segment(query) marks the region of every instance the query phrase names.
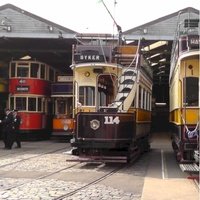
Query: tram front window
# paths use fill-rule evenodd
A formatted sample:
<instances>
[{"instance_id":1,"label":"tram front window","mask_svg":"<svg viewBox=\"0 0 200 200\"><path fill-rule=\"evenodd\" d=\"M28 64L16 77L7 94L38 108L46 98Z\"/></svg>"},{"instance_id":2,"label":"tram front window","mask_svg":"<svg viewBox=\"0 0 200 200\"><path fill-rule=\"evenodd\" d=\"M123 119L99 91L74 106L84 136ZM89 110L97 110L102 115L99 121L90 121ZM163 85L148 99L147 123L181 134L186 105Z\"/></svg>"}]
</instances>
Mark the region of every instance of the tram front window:
<instances>
[{"instance_id":1,"label":"tram front window","mask_svg":"<svg viewBox=\"0 0 200 200\"><path fill-rule=\"evenodd\" d=\"M19 110L26 110L26 97L16 97L16 109Z\"/></svg>"},{"instance_id":2,"label":"tram front window","mask_svg":"<svg viewBox=\"0 0 200 200\"><path fill-rule=\"evenodd\" d=\"M29 68L27 67L17 67L17 77L28 77L29 75Z\"/></svg>"},{"instance_id":3,"label":"tram front window","mask_svg":"<svg viewBox=\"0 0 200 200\"><path fill-rule=\"evenodd\" d=\"M199 98L199 78L195 77L187 77L183 79L183 89L184 87L183 94L183 103L187 106L198 106Z\"/></svg>"},{"instance_id":4,"label":"tram front window","mask_svg":"<svg viewBox=\"0 0 200 200\"><path fill-rule=\"evenodd\" d=\"M58 100L57 103L57 113L60 114L66 114L66 109L65 111L66 107L65 109L66 105L66 102L62 100Z\"/></svg>"},{"instance_id":5,"label":"tram front window","mask_svg":"<svg viewBox=\"0 0 200 200\"><path fill-rule=\"evenodd\" d=\"M79 89L79 101L82 105L87 106L94 106L95 104L95 88L91 86L80 86Z\"/></svg>"},{"instance_id":6,"label":"tram front window","mask_svg":"<svg viewBox=\"0 0 200 200\"><path fill-rule=\"evenodd\" d=\"M36 98L28 98L28 110L31 111L36 111Z\"/></svg>"},{"instance_id":7,"label":"tram front window","mask_svg":"<svg viewBox=\"0 0 200 200\"><path fill-rule=\"evenodd\" d=\"M39 78L39 64L37 63L31 63L31 77L38 78Z\"/></svg>"},{"instance_id":8,"label":"tram front window","mask_svg":"<svg viewBox=\"0 0 200 200\"><path fill-rule=\"evenodd\" d=\"M106 95L104 91L98 91L98 100L99 106L106 106Z\"/></svg>"}]
</instances>

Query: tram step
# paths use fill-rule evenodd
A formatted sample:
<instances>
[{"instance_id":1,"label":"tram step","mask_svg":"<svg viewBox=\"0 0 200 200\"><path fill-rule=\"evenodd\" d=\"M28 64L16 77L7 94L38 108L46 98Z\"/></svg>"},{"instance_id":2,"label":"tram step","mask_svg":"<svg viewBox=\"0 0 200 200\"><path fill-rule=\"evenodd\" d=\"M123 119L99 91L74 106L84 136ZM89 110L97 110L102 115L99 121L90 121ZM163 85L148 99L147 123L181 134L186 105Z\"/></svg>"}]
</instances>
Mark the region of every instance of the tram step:
<instances>
[{"instance_id":1,"label":"tram step","mask_svg":"<svg viewBox=\"0 0 200 200\"><path fill-rule=\"evenodd\" d=\"M199 171L199 166L196 164L179 164L180 167L183 172L185 172L198 173Z\"/></svg>"},{"instance_id":2,"label":"tram step","mask_svg":"<svg viewBox=\"0 0 200 200\"><path fill-rule=\"evenodd\" d=\"M66 161L71 162L97 162L112 163L127 163L127 157L123 156L118 156L116 157L112 156L114 157L108 156L87 156L89 157L83 156L76 157L78 156L74 157L70 157L72 158L66 160Z\"/></svg>"}]
</instances>

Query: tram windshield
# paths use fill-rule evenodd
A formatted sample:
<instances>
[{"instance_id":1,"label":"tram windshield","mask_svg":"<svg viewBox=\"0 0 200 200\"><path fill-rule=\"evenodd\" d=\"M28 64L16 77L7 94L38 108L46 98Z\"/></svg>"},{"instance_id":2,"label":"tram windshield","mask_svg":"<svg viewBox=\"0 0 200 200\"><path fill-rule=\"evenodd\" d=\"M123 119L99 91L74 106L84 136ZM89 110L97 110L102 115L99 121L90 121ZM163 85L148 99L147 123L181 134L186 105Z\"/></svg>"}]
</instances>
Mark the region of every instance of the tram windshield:
<instances>
[{"instance_id":1,"label":"tram windshield","mask_svg":"<svg viewBox=\"0 0 200 200\"><path fill-rule=\"evenodd\" d=\"M183 79L183 103L187 106L199 106L199 78L195 77L187 77Z\"/></svg>"},{"instance_id":2,"label":"tram windshield","mask_svg":"<svg viewBox=\"0 0 200 200\"><path fill-rule=\"evenodd\" d=\"M95 87L89 86L80 86L79 89L79 102L84 106L95 106Z\"/></svg>"}]
</instances>

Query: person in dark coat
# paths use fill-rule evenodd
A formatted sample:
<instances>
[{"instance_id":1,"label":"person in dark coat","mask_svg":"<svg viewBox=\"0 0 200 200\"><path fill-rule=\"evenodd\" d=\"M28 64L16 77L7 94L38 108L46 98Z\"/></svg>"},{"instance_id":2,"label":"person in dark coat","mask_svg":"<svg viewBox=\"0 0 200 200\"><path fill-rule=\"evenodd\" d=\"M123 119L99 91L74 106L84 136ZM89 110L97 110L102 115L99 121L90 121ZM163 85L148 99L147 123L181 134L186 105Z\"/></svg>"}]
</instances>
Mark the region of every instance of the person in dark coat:
<instances>
[{"instance_id":1,"label":"person in dark coat","mask_svg":"<svg viewBox=\"0 0 200 200\"><path fill-rule=\"evenodd\" d=\"M14 134L13 139L13 141L11 146L12 148L13 143L16 142L17 144L17 148L21 148L21 142L19 130L20 125L21 121L21 119L19 115L18 116L18 112L17 110L13 110L13 124L12 122L13 126L13 136Z\"/></svg>"},{"instance_id":2,"label":"person in dark coat","mask_svg":"<svg viewBox=\"0 0 200 200\"><path fill-rule=\"evenodd\" d=\"M6 149L11 149L12 142L13 138L13 130L12 128L13 116L12 112L8 109L5 109L5 115L4 119L0 121L2 124L2 138Z\"/></svg>"}]
</instances>

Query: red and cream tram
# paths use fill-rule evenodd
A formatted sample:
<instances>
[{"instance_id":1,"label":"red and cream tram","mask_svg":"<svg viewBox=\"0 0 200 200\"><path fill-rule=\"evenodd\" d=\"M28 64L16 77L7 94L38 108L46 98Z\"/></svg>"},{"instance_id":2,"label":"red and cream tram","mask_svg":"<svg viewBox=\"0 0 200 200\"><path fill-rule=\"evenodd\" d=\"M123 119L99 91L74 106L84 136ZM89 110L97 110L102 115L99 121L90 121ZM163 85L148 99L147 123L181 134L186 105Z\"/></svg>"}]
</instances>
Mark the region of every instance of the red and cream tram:
<instances>
[{"instance_id":1,"label":"red and cream tram","mask_svg":"<svg viewBox=\"0 0 200 200\"><path fill-rule=\"evenodd\" d=\"M50 117L51 115L50 88L51 82L53 82L55 78L55 70L47 64L37 61L18 60L10 62L9 71L9 109L17 109L21 118L20 133L26 136L33 136L37 138L42 138L48 136L51 128L51 121Z\"/></svg>"},{"instance_id":2,"label":"red and cream tram","mask_svg":"<svg viewBox=\"0 0 200 200\"><path fill-rule=\"evenodd\" d=\"M51 85L51 98L53 102L53 119L52 136L55 137L62 137L72 136L72 134L74 127L74 120L72 115L73 111L72 106L73 108L73 76L63 75L58 75L57 77L57 81Z\"/></svg>"}]
</instances>

